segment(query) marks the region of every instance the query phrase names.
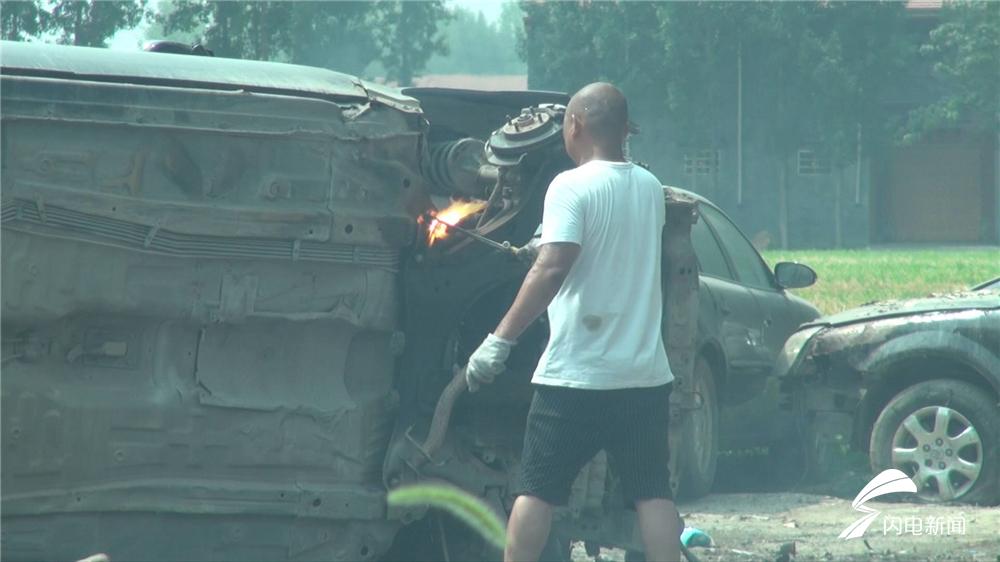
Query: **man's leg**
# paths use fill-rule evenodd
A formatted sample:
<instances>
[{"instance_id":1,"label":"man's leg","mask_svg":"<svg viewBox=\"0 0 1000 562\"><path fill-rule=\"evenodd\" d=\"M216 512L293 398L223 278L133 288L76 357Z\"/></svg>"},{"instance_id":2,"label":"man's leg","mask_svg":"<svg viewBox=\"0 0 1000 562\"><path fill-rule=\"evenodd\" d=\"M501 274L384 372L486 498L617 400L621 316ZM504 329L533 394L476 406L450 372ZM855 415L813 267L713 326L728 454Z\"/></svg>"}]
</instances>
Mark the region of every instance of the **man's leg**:
<instances>
[{"instance_id":1,"label":"man's leg","mask_svg":"<svg viewBox=\"0 0 1000 562\"><path fill-rule=\"evenodd\" d=\"M629 389L621 392L614 404L608 404L607 448L612 461L620 476L624 500L635 505L639 521L639 525L648 561L673 562L680 560L678 518L676 509L671 498L668 441L669 403L670 385L660 387Z\"/></svg>"},{"instance_id":2,"label":"man's leg","mask_svg":"<svg viewBox=\"0 0 1000 562\"><path fill-rule=\"evenodd\" d=\"M679 537L680 533L678 515L673 501L657 498L653 499L637 500L635 504L647 562L680 562L680 555Z\"/></svg>"},{"instance_id":3,"label":"man's leg","mask_svg":"<svg viewBox=\"0 0 1000 562\"><path fill-rule=\"evenodd\" d=\"M505 560L509 562L533 562L538 560L549 536L554 506L565 505L570 497L572 483L585 463L596 454L599 446L593 435L598 431L601 421L599 404L601 396L594 391L555 387L537 386L528 414L521 463L520 493L514 504L508 525Z\"/></svg>"},{"instance_id":4,"label":"man's leg","mask_svg":"<svg viewBox=\"0 0 1000 562\"><path fill-rule=\"evenodd\" d=\"M552 519L553 506L541 499L531 495L521 495L515 501L510 517L507 529L507 538L504 554L504 562L534 562L538 560L547 542Z\"/></svg>"}]
</instances>

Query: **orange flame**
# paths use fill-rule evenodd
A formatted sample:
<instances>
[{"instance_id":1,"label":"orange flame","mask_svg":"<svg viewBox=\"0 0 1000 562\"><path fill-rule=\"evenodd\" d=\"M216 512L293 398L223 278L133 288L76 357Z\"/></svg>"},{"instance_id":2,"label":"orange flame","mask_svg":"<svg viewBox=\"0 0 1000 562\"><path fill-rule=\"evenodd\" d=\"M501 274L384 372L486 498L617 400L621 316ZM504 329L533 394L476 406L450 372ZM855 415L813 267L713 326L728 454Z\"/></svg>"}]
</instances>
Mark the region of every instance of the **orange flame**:
<instances>
[{"instance_id":1,"label":"orange flame","mask_svg":"<svg viewBox=\"0 0 1000 562\"><path fill-rule=\"evenodd\" d=\"M448 235L448 226L456 225L467 217L480 211L485 207L486 203L483 201L453 201L453 203L444 209L438 212L434 216L428 227L428 246L433 245L435 242L444 238Z\"/></svg>"}]
</instances>

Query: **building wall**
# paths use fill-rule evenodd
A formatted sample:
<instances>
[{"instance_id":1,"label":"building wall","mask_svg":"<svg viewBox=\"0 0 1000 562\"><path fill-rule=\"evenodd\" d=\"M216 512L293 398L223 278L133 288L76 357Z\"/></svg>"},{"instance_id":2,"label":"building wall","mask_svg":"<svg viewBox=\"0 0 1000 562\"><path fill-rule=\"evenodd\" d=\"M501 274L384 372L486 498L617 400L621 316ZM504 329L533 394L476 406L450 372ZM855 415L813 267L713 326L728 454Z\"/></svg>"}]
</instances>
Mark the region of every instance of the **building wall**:
<instances>
[{"instance_id":1,"label":"building wall","mask_svg":"<svg viewBox=\"0 0 1000 562\"><path fill-rule=\"evenodd\" d=\"M781 248L780 180L779 160L758 147L745 143L743 147L743 186L742 201L738 195L738 159L735 145L719 147L718 172L706 175L686 173L684 154L691 151L646 128L630 142L633 157L648 164L663 183L691 190L706 197L722 208L759 248ZM864 158L858 187L855 163L820 175L799 175L795 161L790 162L787 178L787 206L788 248L807 248L862 247L870 244L870 162Z\"/></svg>"},{"instance_id":2,"label":"building wall","mask_svg":"<svg viewBox=\"0 0 1000 562\"><path fill-rule=\"evenodd\" d=\"M877 178L879 196L876 200L876 216L882 220L874 237L876 242L905 243L995 243L997 222L994 136L954 130L931 134L921 142L913 145L893 147L888 150Z\"/></svg>"}]
</instances>

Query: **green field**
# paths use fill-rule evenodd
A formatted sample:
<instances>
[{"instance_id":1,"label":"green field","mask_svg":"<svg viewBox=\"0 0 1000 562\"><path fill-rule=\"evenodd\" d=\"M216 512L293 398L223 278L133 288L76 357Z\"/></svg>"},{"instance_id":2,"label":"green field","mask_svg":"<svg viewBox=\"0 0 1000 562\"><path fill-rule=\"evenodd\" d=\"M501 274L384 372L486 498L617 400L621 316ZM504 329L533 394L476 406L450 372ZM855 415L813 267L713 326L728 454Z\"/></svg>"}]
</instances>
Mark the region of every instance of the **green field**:
<instances>
[{"instance_id":1,"label":"green field","mask_svg":"<svg viewBox=\"0 0 1000 562\"><path fill-rule=\"evenodd\" d=\"M819 280L813 287L794 291L800 296L810 301L825 313L834 313L872 301L899 298L919 297L967 288L1000 275L1000 248L977 248L971 249L911 250L895 249L861 250L767 251L763 255L771 266L780 261L797 261L809 265L817 272Z\"/></svg>"}]
</instances>

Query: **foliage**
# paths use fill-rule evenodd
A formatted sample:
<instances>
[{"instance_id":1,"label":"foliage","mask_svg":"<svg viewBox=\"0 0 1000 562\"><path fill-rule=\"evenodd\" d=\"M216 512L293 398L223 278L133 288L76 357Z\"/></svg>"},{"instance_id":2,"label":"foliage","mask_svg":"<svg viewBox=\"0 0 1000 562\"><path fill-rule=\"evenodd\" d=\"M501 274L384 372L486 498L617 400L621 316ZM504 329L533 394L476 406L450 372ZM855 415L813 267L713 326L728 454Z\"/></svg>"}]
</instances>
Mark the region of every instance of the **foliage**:
<instances>
[{"instance_id":1,"label":"foliage","mask_svg":"<svg viewBox=\"0 0 1000 562\"><path fill-rule=\"evenodd\" d=\"M375 23L373 29L380 62L387 72L386 79L395 81L401 85L411 85L415 74L420 71L432 55L436 53L447 54L448 48L443 38L438 32L439 23L451 17L441 1L416 2L403 1L377 3Z\"/></svg>"},{"instance_id":2,"label":"foliage","mask_svg":"<svg viewBox=\"0 0 1000 562\"><path fill-rule=\"evenodd\" d=\"M812 147L839 169L855 161L862 130L866 142L878 143L895 129L899 117L885 107L887 95L900 84L915 55L915 43L907 36L905 6L898 2L830 2L592 2L521 3L526 16L522 52L527 59L530 86L572 91L591 81L604 80L618 84L629 98L632 113L644 132L632 144L638 155L661 160L665 143L684 149L715 149L733 151L740 141L767 155L763 162L777 187L777 209L781 246L788 245L788 177L798 148ZM743 135L737 139L737 120Z\"/></svg>"},{"instance_id":3,"label":"foliage","mask_svg":"<svg viewBox=\"0 0 1000 562\"><path fill-rule=\"evenodd\" d=\"M528 1L520 3L524 14L524 34L521 49L528 65L530 86L534 88L567 91L575 91L587 83L599 80L611 81L628 89L634 81L641 81L657 71L663 56L664 32L662 21L664 6L653 3L560 2L544 3Z\"/></svg>"},{"instance_id":4,"label":"foliage","mask_svg":"<svg viewBox=\"0 0 1000 562\"><path fill-rule=\"evenodd\" d=\"M21 40L36 39L47 33L54 33L59 43L81 46L104 47L109 39L119 30L132 28L138 25L146 13L147 0L124 1L64 0L43 2L39 0L19 1L4 2L2 9L2 35L4 39Z\"/></svg>"},{"instance_id":5,"label":"foliage","mask_svg":"<svg viewBox=\"0 0 1000 562\"><path fill-rule=\"evenodd\" d=\"M904 81L904 77L915 62L916 45L906 28L905 4L897 2L830 2L820 6L812 28L814 52L798 58L801 65L813 65L810 78L813 107L802 107L803 113L816 115L816 137L824 146L836 166L854 162L859 127L863 130L867 144L880 144L888 140L901 118L886 107L887 102Z\"/></svg>"},{"instance_id":6,"label":"foliage","mask_svg":"<svg viewBox=\"0 0 1000 562\"><path fill-rule=\"evenodd\" d=\"M966 1L945 4L943 23L931 31L928 40L919 51L932 66L933 73L943 86L943 94L933 102L911 112L906 140L910 140L924 132L938 128L966 124L982 130L996 132L1000 127L1000 3L980 1Z\"/></svg>"},{"instance_id":7,"label":"foliage","mask_svg":"<svg viewBox=\"0 0 1000 562\"><path fill-rule=\"evenodd\" d=\"M885 112L880 105L886 90L900 77L914 51L902 34L903 6L898 3L794 2L738 3L701 2L650 3L566 3L544 4L529 2L522 5L527 17L523 53L527 58L532 86L570 91L594 80L608 80L618 84L650 114L663 115L674 135L693 145L719 144L732 137L732 123L728 113L735 105L738 65L743 66L744 130L758 133L759 140L776 153L788 153L809 141L825 144L838 160L854 154L858 124L877 130L888 130Z\"/></svg>"},{"instance_id":8,"label":"foliage","mask_svg":"<svg viewBox=\"0 0 1000 562\"><path fill-rule=\"evenodd\" d=\"M446 510L469 526L488 542L500 549L504 548L506 534L503 523L491 509L477 497L461 489L446 484L417 484L397 488L389 492L387 499L388 504L392 506L417 506L428 505Z\"/></svg>"},{"instance_id":9,"label":"foliage","mask_svg":"<svg viewBox=\"0 0 1000 562\"><path fill-rule=\"evenodd\" d=\"M6 2L0 8L0 31L4 40L12 40L25 41L36 37L48 26L48 13L41 9L39 0L19 0Z\"/></svg>"},{"instance_id":10,"label":"foliage","mask_svg":"<svg viewBox=\"0 0 1000 562\"><path fill-rule=\"evenodd\" d=\"M517 31L520 27L519 10L517 3L510 2L504 5L504 10L498 22L492 23L488 22L481 12L477 13L458 7L453 8L451 12L452 16L443 30L444 40L450 47L448 53L433 56L427 64L426 72L437 74L523 74L526 69L517 52L516 43Z\"/></svg>"},{"instance_id":11,"label":"foliage","mask_svg":"<svg viewBox=\"0 0 1000 562\"><path fill-rule=\"evenodd\" d=\"M144 16L147 2L143 0L123 2L119 1L79 0L61 0L53 4L48 18L52 29L60 31L59 43L81 46L104 47L106 43L118 30L133 28L138 25Z\"/></svg>"},{"instance_id":12,"label":"foliage","mask_svg":"<svg viewBox=\"0 0 1000 562\"><path fill-rule=\"evenodd\" d=\"M766 260L772 265L780 261L796 261L807 264L818 272L818 282L812 287L793 292L810 301L826 314L839 312L868 302L893 299L923 297L933 293L941 293L962 290L996 277L998 257L994 248L963 250L913 250L769 251L764 253Z\"/></svg>"},{"instance_id":13,"label":"foliage","mask_svg":"<svg viewBox=\"0 0 1000 562\"><path fill-rule=\"evenodd\" d=\"M174 30L168 33L164 27L164 21L163 14L169 14L174 11L177 0L156 0L155 6L152 10L153 16L146 27L143 34L145 40L151 41L156 40L167 40L190 44L198 43L200 39L204 34L204 27L199 25L193 25L188 29L184 31Z\"/></svg>"},{"instance_id":14,"label":"foliage","mask_svg":"<svg viewBox=\"0 0 1000 562\"><path fill-rule=\"evenodd\" d=\"M889 106L896 101L916 105L903 132L917 133L962 123L993 132L1000 126L1000 3L966 0L946 3L939 21L924 38L901 2L678 2L659 4L632 2L521 2L526 18L519 50L527 62L532 87L572 91L591 81L606 80L616 83L649 114L662 116L653 127L670 129L672 136L694 146L724 145L732 140L731 110L735 103L737 60L742 64L745 132L781 159L805 143L819 146L840 166L854 160L860 126L867 145L888 143L907 115ZM923 65L934 71L936 95L928 104L910 93Z\"/></svg>"},{"instance_id":15,"label":"foliage","mask_svg":"<svg viewBox=\"0 0 1000 562\"><path fill-rule=\"evenodd\" d=\"M166 32L185 31L198 27L204 29L203 41L217 56L263 60L274 60L279 58L287 32L292 4L279 2L211 2L184 1L176 3L173 10L163 17L163 27Z\"/></svg>"},{"instance_id":16,"label":"foliage","mask_svg":"<svg viewBox=\"0 0 1000 562\"><path fill-rule=\"evenodd\" d=\"M371 62L378 59L378 47L371 29L373 7L366 2L292 2L291 23L287 39L287 50L290 61L300 64L325 67L360 76Z\"/></svg>"},{"instance_id":17,"label":"foliage","mask_svg":"<svg viewBox=\"0 0 1000 562\"><path fill-rule=\"evenodd\" d=\"M433 54L447 51L437 28L448 15L440 0L428 2L374 2L356 1L334 2L309 1L295 2L215 2L207 0L178 0L169 12L160 15L158 19L166 33L201 31L201 41L219 56L288 62L325 67L352 74L361 74L372 62L379 62L389 73L388 79L396 79L401 84L409 84Z\"/></svg>"}]
</instances>

